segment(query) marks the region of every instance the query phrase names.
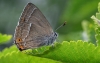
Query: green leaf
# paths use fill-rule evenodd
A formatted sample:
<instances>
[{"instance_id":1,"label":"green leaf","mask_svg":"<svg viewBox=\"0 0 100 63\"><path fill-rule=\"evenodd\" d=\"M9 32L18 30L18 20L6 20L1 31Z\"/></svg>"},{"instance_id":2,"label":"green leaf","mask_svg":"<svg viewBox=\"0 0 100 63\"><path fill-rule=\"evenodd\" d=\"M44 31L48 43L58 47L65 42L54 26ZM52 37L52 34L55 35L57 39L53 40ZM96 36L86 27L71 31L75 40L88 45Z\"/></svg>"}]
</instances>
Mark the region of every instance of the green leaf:
<instances>
[{"instance_id":1,"label":"green leaf","mask_svg":"<svg viewBox=\"0 0 100 63\"><path fill-rule=\"evenodd\" d=\"M56 43L53 47L49 47L49 49L42 54L36 54L37 52L34 54L34 51L32 55L32 51L30 54L30 55L34 56L34 55L40 57L46 58L58 61L66 63L68 62L69 63L81 63L79 62L84 63L88 63L95 62L93 63L98 62L100 62L100 61L98 61L100 58L95 56L100 56L99 52L100 50L100 48L91 43L90 43L83 41L80 40L76 41L69 41L71 42L64 41L61 43ZM38 48L37 51L39 50ZM45 47L47 47L46 45Z\"/></svg>"},{"instance_id":2,"label":"green leaf","mask_svg":"<svg viewBox=\"0 0 100 63\"><path fill-rule=\"evenodd\" d=\"M16 61L20 63L47 63L45 62L50 63L48 62L52 63L50 62L55 63L98 63L100 62L99 58L100 60L100 53L99 55L100 51L100 47L93 45L95 44L90 43L80 40L76 41L69 41L71 42L64 41L61 43L56 42L58 43L56 43L52 46L45 46L35 49L34 49L30 51L31 50L27 50L20 52L22 51L18 51L17 47L13 46L12 46L9 48L4 49L1 53L0 51L0 63L5 63L7 62L10 63L8 62L12 63L16 63Z\"/></svg>"},{"instance_id":3,"label":"green leaf","mask_svg":"<svg viewBox=\"0 0 100 63\"><path fill-rule=\"evenodd\" d=\"M28 55L23 52L19 51L18 50L15 46L12 46L9 48L4 49L1 53L0 51L0 63L50 63L48 62L53 63L60 63L62 62L58 61L46 58L39 57Z\"/></svg>"},{"instance_id":4,"label":"green leaf","mask_svg":"<svg viewBox=\"0 0 100 63\"><path fill-rule=\"evenodd\" d=\"M12 35L8 35L4 34L4 35L0 33L0 44L4 43L8 41L12 38Z\"/></svg>"}]
</instances>

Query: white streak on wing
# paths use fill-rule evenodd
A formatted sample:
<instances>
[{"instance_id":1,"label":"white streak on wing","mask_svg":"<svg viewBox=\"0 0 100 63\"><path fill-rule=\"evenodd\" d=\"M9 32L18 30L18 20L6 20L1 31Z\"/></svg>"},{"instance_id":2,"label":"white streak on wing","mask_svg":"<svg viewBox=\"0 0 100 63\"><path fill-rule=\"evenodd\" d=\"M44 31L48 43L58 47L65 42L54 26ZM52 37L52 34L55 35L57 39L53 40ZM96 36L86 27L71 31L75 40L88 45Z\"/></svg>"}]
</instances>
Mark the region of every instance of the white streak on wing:
<instances>
[{"instance_id":1,"label":"white streak on wing","mask_svg":"<svg viewBox=\"0 0 100 63\"><path fill-rule=\"evenodd\" d=\"M18 30L19 22L18 23L15 29L14 38L14 43L16 43L15 39L16 41L16 35L18 34L17 31ZM20 29L19 28L19 30L20 30Z\"/></svg>"},{"instance_id":2,"label":"white streak on wing","mask_svg":"<svg viewBox=\"0 0 100 63\"><path fill-rule=\"evenodd\" d=\"M38 8L34 8L32 11L32 13L29 13L31 14L27 17L29 18L24 21L28 22L29 20L29 19L34 11L35 10Z\"/></svg>"},{"instance_id":3,"label":"white streak on wing","mask_svg":"<svg viewBox=\"0 0 100 63\"><path fill-rule=\"evenodd\" d=\"M30 28L32 23L29 23L28 30L26 31L28 31L25 37L25 38L22 39L24 43L24 47L26 43L25 40L28 36L30 31ZM32 8L32 10L30 14L26 20L24 21L28 22L30 17L31 17L32 13L33 15L34 10L38 9L35 7L36 8ZM16 27L17 28L19 26L20 22L19 21ZM14 37L15 39L16 30L15 28L15 32ZM22 13L20 17L21 17L23 13ZM24 12L24 11L23 10L23 12ZM26 14L25 13L25 15L26 15Z\"/></svg>"},{"instance_id":4,"label":"white streak on wing","mask_svg":"<svg viewBox=\"0 0 100 63\"><path fill-rule=\"evenodd\" d=\"M17 25L15 29L14 37L15 39L16 29L19 25L19 22L21 21L18 21ZM18 19L20 20L24 11L24 8L23 11L21 14L20 18ZM25 13L25 15L26 15L26 14Z\"/></svg>"},{"instance_id":5,"label":"white streak on wing","mask_svg":"<svg viewBox=\"0 0 100 63\"><path fill-rule=\"evenodd\" d=\"M29 23L28 30L27 34L23 40L25 42L24 45L24 47L26 43L25 40L28 36L30 32L30 30L32 23Z\"/></svg>"},{"instance_id":6,"label":"white streak on wing","mask_svg":"<svg viewBox=\"0 0 100 63\"><path fill-rule=\"evenodd\" d=\"M29 34L32 23L30 23L28 29L28 31L26 37L22 40L25 42L24 45L24 47L26 43L25 40ZM33 15L34 10L38 9L36 8L34 8L28 17L28 19L24 21L28 22L30 17L31 17L32 13Z\"/></svg>"},{"instance_id":7,"label":"white streak on wing","mask_svg":"<svg viewBox=\"0 0 100 63\"><path fill-rule=\"evenodd\" d=\"M35 8L31 8L33 9L28 17L29 18L25 20L27 23L28 21L31 16L31 15L34 11L34 10L38 9L36 7ZM20 18L18 19L20 20L25 9L23 9L23 13L22 11ZM19 21L18 24L19 26ZM25 13L25 15L26 15L26 14ZM25 18L24 17L24 19L25 19Z\"/></svg>"}]
</instances>

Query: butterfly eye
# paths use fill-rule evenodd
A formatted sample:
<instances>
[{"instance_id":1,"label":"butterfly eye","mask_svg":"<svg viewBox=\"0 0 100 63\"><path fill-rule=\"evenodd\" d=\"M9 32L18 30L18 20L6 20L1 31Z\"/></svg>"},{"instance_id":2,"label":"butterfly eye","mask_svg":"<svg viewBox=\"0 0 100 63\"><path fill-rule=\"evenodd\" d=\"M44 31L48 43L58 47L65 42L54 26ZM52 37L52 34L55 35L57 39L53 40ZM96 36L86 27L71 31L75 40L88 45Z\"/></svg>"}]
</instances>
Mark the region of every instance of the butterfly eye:
<instances>
[{"instance_id":1,"label":"butterfly eye","mask_svg":"<svg viewBox=\"0 0 100 63\"><path fill-rule=\"evenodd\" d=\"M22 42L22 39L21 38L17 38L16 41L17 42Z\"/></svg>"}]
</instances>

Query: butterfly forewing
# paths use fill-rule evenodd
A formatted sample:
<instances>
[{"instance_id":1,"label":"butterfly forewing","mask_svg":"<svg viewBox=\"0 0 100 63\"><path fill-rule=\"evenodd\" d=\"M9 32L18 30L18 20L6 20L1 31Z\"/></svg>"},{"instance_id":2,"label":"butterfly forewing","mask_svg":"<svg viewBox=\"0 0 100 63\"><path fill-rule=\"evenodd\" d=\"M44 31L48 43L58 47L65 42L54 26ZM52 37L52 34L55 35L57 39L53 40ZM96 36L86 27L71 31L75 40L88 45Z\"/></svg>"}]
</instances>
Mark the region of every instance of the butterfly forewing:
<instances>
[{"instance_id":1,"label":"butterfly forewing","mask_svg":"<svg viewBox=\"0 0 100 63\"><path fill-rule=\"evenodd\" d=\"M28 3L23 12L20 18L20 20L17 26L16 26L14 38L15 39L15 43L18 47L18 48L22 50L30 48L39 47L37 46L45 45L45 41L47 41L44 39L49 39L46 37L49 37L52 33L53 35L53 31L49 23L45 17L42 13L34 4L30 3Z\"/></svg>"}]
</instances>

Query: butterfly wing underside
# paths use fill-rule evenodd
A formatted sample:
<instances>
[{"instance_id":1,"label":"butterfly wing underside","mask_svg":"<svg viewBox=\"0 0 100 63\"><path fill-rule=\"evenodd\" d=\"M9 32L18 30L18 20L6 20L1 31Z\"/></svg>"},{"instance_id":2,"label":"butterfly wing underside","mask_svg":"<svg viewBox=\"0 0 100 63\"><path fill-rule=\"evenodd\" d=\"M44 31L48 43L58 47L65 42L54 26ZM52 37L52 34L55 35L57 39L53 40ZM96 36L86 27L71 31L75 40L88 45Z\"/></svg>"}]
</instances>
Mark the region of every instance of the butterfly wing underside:
<instances>
[{"instance_id":1,"label":"butterfly wing underside","mask_svg":"<svg viewBox=\"0 0 100 63\"><path fill-rule=\"evenodd\" d=\"M22 50L32 48L38 47L44 45L45 45L45 44L47 37L49 37L53 32L53 31L49 23L45 17L42 13L34 4L30 3L28 3L23 12L20 18L20 20L17 26L16 26L14 38L15 43L20 50Z\"/></svg>"}]
</instances>

